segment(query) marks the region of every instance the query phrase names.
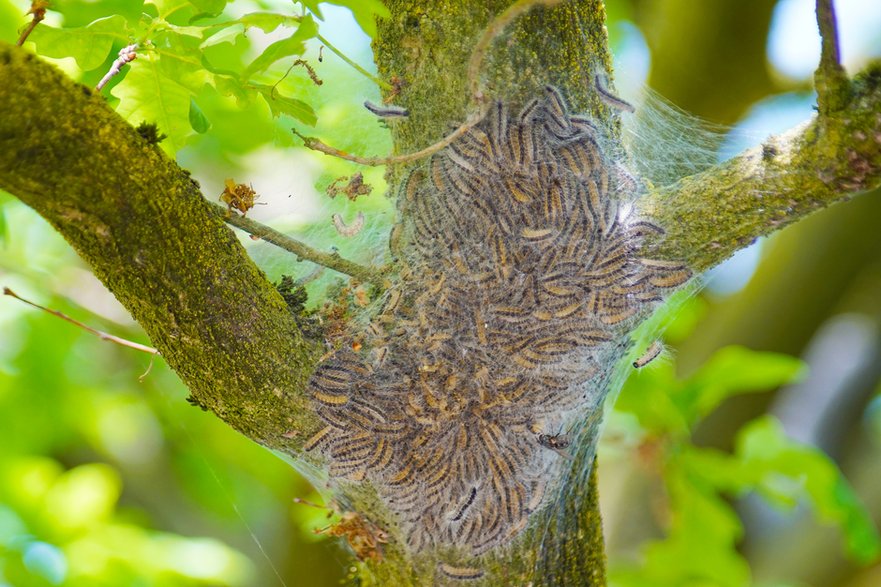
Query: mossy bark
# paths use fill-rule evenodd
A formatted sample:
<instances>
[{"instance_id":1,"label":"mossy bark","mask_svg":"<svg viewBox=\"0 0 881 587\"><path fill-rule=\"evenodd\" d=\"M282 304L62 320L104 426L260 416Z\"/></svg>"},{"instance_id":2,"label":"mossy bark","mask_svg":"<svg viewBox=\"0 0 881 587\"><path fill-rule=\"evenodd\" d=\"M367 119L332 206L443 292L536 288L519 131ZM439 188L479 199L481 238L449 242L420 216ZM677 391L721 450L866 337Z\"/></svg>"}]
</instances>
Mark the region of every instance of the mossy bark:
<instances>
[{"instance_id":1,"label":"mossy bark","mask_svg":"<svg viewBox=\"0 0 881 587\"><path fill-rule=\"evenodd\" d=\"M391 99L411 112L406 124L393 126L394 152L405 153L418 150L440 139L466 118L471 97L468 86L468 62L479 38L492 19L513 3L509 0L445 0L430 3L411 0L389 0L385 2L392 15L379 23L374 52L380 76L387 80L395 79L400 91ZM501 100L515 110L543 94L548 84L561 90L573 112L587 113L617 132L617 123L609 106L597 96L594 75L611 75L611 60L605 26L604 4L598 0L567 2L551 7L537 6L512 23L494 42L482 69L481 90L488 99ZM596 470L580 460L573 464L573 471L593 470L590 477L567 485L568 492L557 511L547 513L506 553L479 561L486 573L486 585L562 585L605 586L605 558L596 482ZM371 565L377 585L432 585L437 581L432 555L417 561L415 568L407 568L406 561ZM392 193L404 175L400 169L392 169ZM579 455L579 459L593 459L593 445Z\"/></svg>"},{"instance_id":2,"label":"mossy bark","mask_svg":"<svg viewBox=\"0 0 881 587\"><path fill-rule=\"evenodd\" d=\"M694 270L702 271L714 266L755 241L834 203L848 199L854 194L871 190L881 185L881 62L876 62L852 81L848 80L835 92L845 96L839 109L820 116L704 172L684 179L677 184L651 194L639 201L637 206L642 216L652 219L668 232L655 257L685 260Z\"/></svg>"},{"instance_id":3,"label":"mossy bark","mask_svg":"<svg viewBox=\"0 0 881 587\"><path fill-rule=\"evenodd\" d=\"M250 438L293 455L319 426L304 389L321 351L302 337L282 300L186 174L110 110L105 101L21 49L0 44L0 187L23 199L57 228L137 319L199 403ZM881 71L875 67L849 88L847 106L754 151L639 203L642 214L666 228L668 235L653 258L686 259L695 270L707 269L755 239L854 192L878 186L881 173ZM380 24L375 50L381 76L400 79L400 94L394 101L412 110L410 123L395 128L395 150L407 152L437 140L464 118L469 98L466 87L466 63L477 38L492 16L509 6L510 0L443 0L431 3L412 0L387 0L393 16ZM610 111L595 95L592 76L610 69L601 1L585 0L534 10L517 21L495 45L484 69L484 92L516 106L537 95L546 83L562 89L573 109L609 121ZM594 471L591 482L577 478L555 512L539 522L550 532L527 531L518 544L486 567L493 584L604 585L604 559ZM415 564L391 546L384 561L371 567L376 584L432 585L434 566ZM588 469L577 461L572 469Z\"/></svg>"},{"instance_id":4,"label":"mossy bark","mask_svg":"<svg viewBox=\"0 0 881 587\"><path fill-rule=\"evenodd\" d=\"M303 387L321 350L303 339L283 300L250 259L222 218L203 198L196 183L155 145L151 145L97 95L23 49L1 44L0 57L0 186L36 210L62 234L145 330L164 358L191 390L193 402L209 410L243 434L271 448L293 453L318 425Z\"/></svg>"}]
</instances>

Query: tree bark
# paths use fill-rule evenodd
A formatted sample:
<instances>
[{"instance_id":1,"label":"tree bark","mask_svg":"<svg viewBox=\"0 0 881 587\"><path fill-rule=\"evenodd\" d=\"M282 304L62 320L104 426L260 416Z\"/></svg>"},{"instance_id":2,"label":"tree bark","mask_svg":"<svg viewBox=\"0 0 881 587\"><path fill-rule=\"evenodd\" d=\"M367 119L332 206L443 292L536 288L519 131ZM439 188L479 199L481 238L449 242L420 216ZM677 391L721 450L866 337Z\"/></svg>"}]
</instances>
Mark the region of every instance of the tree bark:
<instances>
[{"instance_id":1,"label":"tree bark","mask_svg":"<svg viewBox=\"0 0 881 587\"><path fill-rule=\"evenodd\" d=\"M322 350L303 338L279 295L253 263L186 173L115 114L101 98L23 50L3 44L0 53L0 186L40 212L72 245L139 322L193 394L194 401L255 441L295 456L319 425L304 388ZM876 66L851 86L846 108L813 121L765 146L638 202L642 215L668 230L664 242L648 244L652 258L686 259L694 270L708 269L753 240L858 191L881 183L881 68ZM465 117L467 105L466 64L475 40L492 17L510 4L509 0L420 2L388 0L392 17L381 23L375 49L381 76L403 81L396 103L410 108L412 120L394 131L395 151L407 152L434 142ZM592 76L610 70L601 1L583 0L548 9L537 8L517 21L492 50L485 68L484 93L518 105L539 94L546 83L562 89L573 109L607 121L611 110L596 94ZM547 509L516 544L486 564L492 584L604 585L604 559L594 469L589 480L583 474L593 446L580 446L558 505ZM431 585L434 566L409 559L402 550L389 544L384 561L368 565L379 584ZM588 423L592 443L599 425L599 414Z\"/></svg>"},{"instance_id":2,"label":"tree bark","mask_svg":"<svg viewBox=\"0 0 881 587\"><path fill-rule=\"evenodd\" d=\"M201 196L198 185L157 147L144 139L97 95L23 49L0 44L0 186L36 210L61 233L145 330L154 345L190 389L194 403L208 409L243 434L268 447L293 453L318 425L304 388L321 348L304 340L282 298L250 259L222 218Z\"/></svg>"}]
</instances>

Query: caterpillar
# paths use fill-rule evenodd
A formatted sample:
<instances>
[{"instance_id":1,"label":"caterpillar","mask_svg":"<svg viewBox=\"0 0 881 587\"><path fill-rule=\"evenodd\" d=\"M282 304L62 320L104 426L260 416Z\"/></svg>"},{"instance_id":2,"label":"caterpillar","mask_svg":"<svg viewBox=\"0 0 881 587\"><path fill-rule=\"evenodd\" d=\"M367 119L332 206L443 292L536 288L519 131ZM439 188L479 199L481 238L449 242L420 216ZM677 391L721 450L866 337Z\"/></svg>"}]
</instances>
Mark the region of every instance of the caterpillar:
<instances>
[{"instance_id":1,"label":"caterpillar","mask_svg":"<svg viewBox=\"0 0 881 587\"><path fill-rule=\"evenodd\" d=\"M456 567L446 563L441 563L437 566L440 573L448 578L458 580L476 580L483 577L484 573L481 569L465 567Z\"/></svg>"},{"instance_id":2,"label":"caterpillar","mask_svg":"<svg viewBox=\"0 0 881 587\"><path fill-rule=\"evenodd\" d=\"M404 108L392 105L382 106L377 105L369 101L365 101L363 104L365 108L375 115L382 118L404 118L409 116L409 111Z\"/></svg>"},{"instance_id":3,"label":"caterpillar","mask_svg":"<svg viewBox=\"0 0 881 587\"><path fill-rule=\"evenodd\" d=\"M663 345L659 341L655 340L648 348L645 353L633 362L633 367L638 369L645 366L659 356L663 349Z\"/></svg>"},{"instance_id":4,"label":"caterpillar","mask_svg":"<svg viewBox=\"0 0 881 587\"><path fill-rule=\"evenodd\" d=\"M338 350L313 373L308 386L318 414L327 426L305 444L328 459L332 476L370 481L401 524L410 551L454 546L475 557L514 541L552 494L561 469L568 465L570 436L541 433L544 421L567 425L600 405L599 382L609 371L601 362L637 318L646 314L667 292L691 279L691 271L681 262L643 257L642 242L664 238L662 228L634 216L629 202L638 196L639 182L605 147L600 125L586 115L573 115L561 92L549 86L517 112L498 100L485 119L410 173L402 187L399 203L403 219L394 235L394 253L406 268L369 321L363 351ZM480 579L482 569L441 564L437 571L447 579ZM629 105L610 94L597 78L597 91L605 103L625 111Z\"/></svg>"},{"instance_id":5,"label":"caterpillar","mask_svg":"<svg viewBox=\"0 0 881 587\"><path fill-rule=\"evenodd\" d=\"M338 233L343 236L349 238L358 234L364 226L365 222L365 217L363 213L359 211L354 221L350 225L346 225L340 214L332 214L332 222Z\"/></svg>"}]
</instances>

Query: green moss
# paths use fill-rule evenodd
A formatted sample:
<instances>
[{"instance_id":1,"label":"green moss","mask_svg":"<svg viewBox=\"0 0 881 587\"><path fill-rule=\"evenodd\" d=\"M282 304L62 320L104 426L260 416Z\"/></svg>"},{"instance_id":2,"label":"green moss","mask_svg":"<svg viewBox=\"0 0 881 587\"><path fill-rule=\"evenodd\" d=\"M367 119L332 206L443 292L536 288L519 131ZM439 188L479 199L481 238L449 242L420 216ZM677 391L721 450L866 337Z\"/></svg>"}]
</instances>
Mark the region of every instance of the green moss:
<instances>
[{"instance_id":1,"label":"green moss","mask_svg":"<svg viewBox=\"0 0 881 587\"><path fill-rule=\"evenodd\" d=\"M0 93L0 185L36 210L60 232L143 327L164 358L190 388L194 402L210 410L245 435L272 448L294 453L318 426L304 388L321 348L303 339L282 298L251 261L231 231L210 208L189 176L108 107L102 96L84 90L55 68L19 48L0 44L0 87L16 89Z\"/></svg>"},{"instance_id":2,"label":"green moss","mask_svg":"<svg viewBox=\"0 0 881 587\"><path fill-rule=\"evenodd\" d=\"M275 286L294 318L303 336L310 340L317 342L324 338L319 319L314 310L306 310L306 304L309 297L305 287L296 284L291 276L283 275L281 279Z\"/></svg>"},{"instance_id":3,"label":"green moss","mask_svg":"<svg viewBox=\"0 0 881 587\"><path fill-rule=\"evenodd\" d=\"M141 122L135 130L149 143L147 144L155 145L167 138L166 134L160 132L157 125L154 123Z\"/></svg>"}]
</instances>

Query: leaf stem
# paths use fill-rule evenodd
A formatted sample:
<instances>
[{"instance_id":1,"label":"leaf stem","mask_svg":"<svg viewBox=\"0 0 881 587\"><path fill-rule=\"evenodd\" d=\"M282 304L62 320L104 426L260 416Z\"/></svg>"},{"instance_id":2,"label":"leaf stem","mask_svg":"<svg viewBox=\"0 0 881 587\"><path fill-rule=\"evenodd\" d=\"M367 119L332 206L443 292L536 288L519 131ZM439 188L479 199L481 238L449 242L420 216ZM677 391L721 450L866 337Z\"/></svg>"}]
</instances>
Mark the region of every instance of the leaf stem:
<instances>
[{"instance_id":1,"label":"leaf stem","mask_svg":"<svg viewBox=\"0 0 881 587\"><path fill-rule=\"evenodd\" d=\"M388 91L393 89L390 84L375 76L345 55L329 42L326 38L319 34L316 34L316 38L332 52L335 54L346 63L363 75L375 83L381 88Z\"/></svg>"},{"instance_id":2,"label":"leaf stem","mask_svg":"<svg viewBox=\"0 0 881 587\"><path fill-rule=\"evenodd\" d=\"M439 141L419 151L397 156L363 157L345 152L330 146L315 138L302 135L296 129L292 129L293 133L304 141L304 146L312 150L318 151L337 158L369 166L377 166L412 162L429 156L443 149L476 125L484 117L486 109L484 108L475 115L471 117L451 133Z\"/></svg>"}]
</instances>

